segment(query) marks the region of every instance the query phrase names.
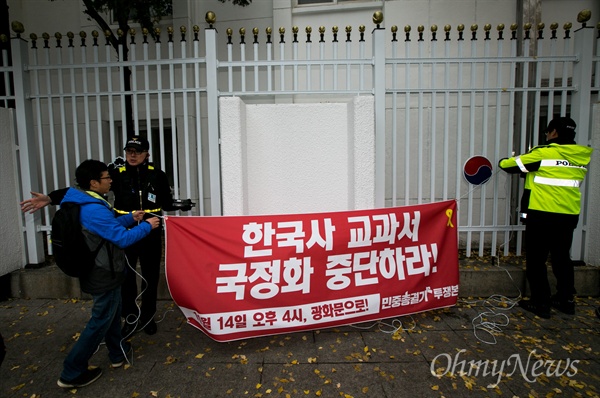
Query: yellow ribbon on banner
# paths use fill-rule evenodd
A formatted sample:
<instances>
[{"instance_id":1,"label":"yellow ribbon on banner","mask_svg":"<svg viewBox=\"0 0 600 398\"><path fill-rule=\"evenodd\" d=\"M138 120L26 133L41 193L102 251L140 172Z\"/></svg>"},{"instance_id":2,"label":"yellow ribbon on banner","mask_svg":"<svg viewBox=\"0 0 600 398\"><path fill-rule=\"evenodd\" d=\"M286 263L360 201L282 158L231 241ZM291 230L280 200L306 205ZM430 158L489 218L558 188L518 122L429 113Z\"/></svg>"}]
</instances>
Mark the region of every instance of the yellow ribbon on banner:
<instances>
[{"instance_id":1,"label":"yellow ribbon on banner","mask_svg":"<svg viewBox=\"0 0 600 398\"><path fill-rule=\"evenodd\" d=\"M446 214L448 218L447 226L454 228L454 226L451 220L452 219L453 211L452 209L447 209L446 212Z\"/></svg>"}]
</instances>

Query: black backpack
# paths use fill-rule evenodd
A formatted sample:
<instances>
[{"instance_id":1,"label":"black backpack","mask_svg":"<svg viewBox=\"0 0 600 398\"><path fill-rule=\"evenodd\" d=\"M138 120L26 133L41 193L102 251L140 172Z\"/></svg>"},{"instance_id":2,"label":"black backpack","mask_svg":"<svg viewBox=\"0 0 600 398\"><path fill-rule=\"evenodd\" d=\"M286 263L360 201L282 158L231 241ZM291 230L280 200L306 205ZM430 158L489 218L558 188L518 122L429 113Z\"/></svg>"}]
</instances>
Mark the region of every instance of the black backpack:
<instances>
[{"instance_id":1,"label":"black backpack","mask_svg":"<svg viewBox=\"0 0 600 398\"><path fill-rule=\"evenodd\" d=\"M68 202L61 204L60 210L57 210L52 220L52 230L51 239L54 258L58 267L66 274L72 277L80 277L86 275L95 266L95 259L97 255L104 243L104 239L95 251L91 251L86 243L80 222L80 205Z\"/></svg>"}]
</instances>

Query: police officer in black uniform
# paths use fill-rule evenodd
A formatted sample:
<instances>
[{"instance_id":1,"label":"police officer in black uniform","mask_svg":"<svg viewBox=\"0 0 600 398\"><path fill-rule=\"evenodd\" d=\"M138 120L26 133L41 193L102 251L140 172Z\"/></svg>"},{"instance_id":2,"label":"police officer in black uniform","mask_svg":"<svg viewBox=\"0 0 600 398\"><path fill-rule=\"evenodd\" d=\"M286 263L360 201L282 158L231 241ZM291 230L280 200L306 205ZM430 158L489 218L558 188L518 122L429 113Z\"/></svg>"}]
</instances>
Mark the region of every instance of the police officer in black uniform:
<instances>
[{"instance_id":1,"label":"police officer in black uniform","mask_svg":"<svg viewBox=\"0 0 600 398\"><path fill-rule=\"evenodd\" d=\"M111 174L113 178L112 190L115 197L114 207L117 212L126 214L136 210L145 210L145 217L150 217L154 214L162 215L162 211L182 210L186 211L192 208L184 206L174 207L171 189L166 174L149 163L149 142L141 136L134 136L129 138L124 149L126 153L126 161L124 165L115 167ZM157 326L154 319L162 253L162 229L155 229L145 238L126 249L126 256L130 266L135 269L139 258L142 279L141 294L142 298L141 311L137 309L136 298L138 294L135 272L128 272L122 288L124 326L123 331L124 338L130 335L135 331L143 329L149 335L156 334Z\"/></svg>"}]
</instances>

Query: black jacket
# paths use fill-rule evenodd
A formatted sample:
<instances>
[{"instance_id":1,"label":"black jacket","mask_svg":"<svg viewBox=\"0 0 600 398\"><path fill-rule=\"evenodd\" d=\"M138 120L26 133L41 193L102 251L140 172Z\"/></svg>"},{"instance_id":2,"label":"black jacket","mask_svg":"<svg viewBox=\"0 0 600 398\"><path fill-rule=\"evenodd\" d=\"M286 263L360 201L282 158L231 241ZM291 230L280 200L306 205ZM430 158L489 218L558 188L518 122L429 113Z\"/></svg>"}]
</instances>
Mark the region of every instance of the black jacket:
<instances>
[{"instance_id":1,"label":"black jacket","mask_svg":"<svg viewBox=\"0 0 600 398\"><path fill-rule=\"evenodd\" d=\"M173 210L177 210L173 206L173 199L170 186L166 174L159 169L146 162L134 168L128 164L112 169L110 173L112 178L111 190L113 191L115 198L114 208L120 213L138 210L160 214L164 210L168 211Z\"/></svg>"}]
</instances>

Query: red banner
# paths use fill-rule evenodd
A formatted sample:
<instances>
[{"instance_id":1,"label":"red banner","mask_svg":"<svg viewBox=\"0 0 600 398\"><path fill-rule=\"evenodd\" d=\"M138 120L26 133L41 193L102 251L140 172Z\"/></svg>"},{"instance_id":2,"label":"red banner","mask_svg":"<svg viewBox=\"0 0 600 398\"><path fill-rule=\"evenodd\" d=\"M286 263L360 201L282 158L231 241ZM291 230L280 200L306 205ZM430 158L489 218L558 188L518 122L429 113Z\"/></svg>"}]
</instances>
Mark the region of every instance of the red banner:
<instances>
[{"instance_id":1,"label":"red banner","mask_svg":"<svg viewBox=\"0 0 600 398\"><path fill-rule=\"evenodd\" d=\"M166 275L171 295L190 323L217 341L226 341L348 324L387 318L455 305L458 297L458 265L456 211L456 201L444 201L430 204L381 209L327 213L223 217L165 217L166 239Z\"/></svg>"}]
</instances>

